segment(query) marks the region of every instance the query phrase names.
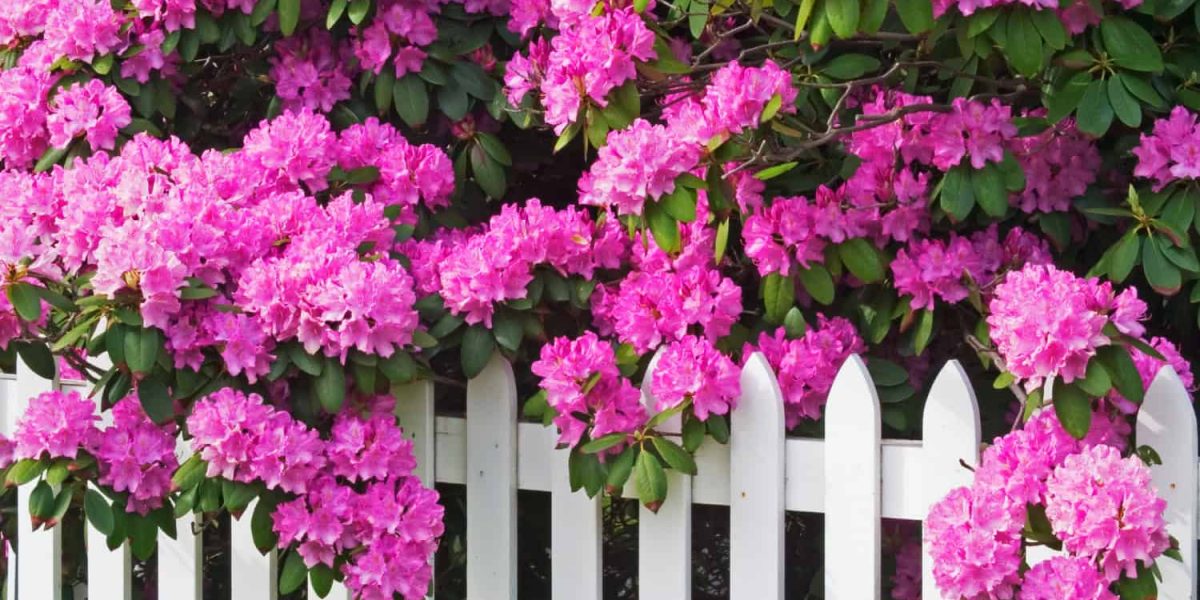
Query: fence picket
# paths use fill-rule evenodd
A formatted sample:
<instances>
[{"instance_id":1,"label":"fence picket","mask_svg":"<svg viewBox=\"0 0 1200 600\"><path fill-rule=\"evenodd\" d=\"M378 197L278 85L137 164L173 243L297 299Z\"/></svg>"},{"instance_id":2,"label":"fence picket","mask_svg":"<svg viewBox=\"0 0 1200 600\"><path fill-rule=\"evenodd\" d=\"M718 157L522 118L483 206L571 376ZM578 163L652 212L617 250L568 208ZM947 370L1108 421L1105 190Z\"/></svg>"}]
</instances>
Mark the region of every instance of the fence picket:
<instances>
[{"instance_id":1,"label":"fence picket","mask_svg":"<svg viewBox=\"0 0 1200 600\"><path fill-rule=\"evenodd\" d=\"M741 374L742 397L731 419L730 456L730 600L783 600L784 594L785 423L782 393L771 369L762 353L753 353Z\"/></svg>"},{"instance_id":2,"label":"fence picket","mask_svg":"<svg viewBox=\"0 0 1200 600\"><path fill-rule=\"evenodd\" d=\"M158 577L158 597L174 600L202 600L203 569L202 562L202 533L193 527L196 522L194 514L190 512L176 520L177 535L174 539L159 531L157 543ZM191 453L187 444L182 439L177 443L176 452L181 464L189 458Z\"/></svg>"},{"instance_id":3,"label":"fence picket","mask_svg":"<svg viewBox=\"0 0 1200 600\"><path fill-rule=\"evenodd\" d=\"M274 549L264 556L253 543L250 520L258 501L254 501L238 519L231 518L230 547L231 600L275 600L277 596L277 555Z\"/></svg>"},{"instance_id":4,"label":"fence picket","mask_svg":"<svg viewBox=\"0 0 1200 600\"><path fill-rule=\"evenodd\" d=\"M107 537L92 527L86 527L87 566L87 588L89 597L119 600L130 600L132 596L132 558L129 544L125 543L116 549L110 550L107 544ZM87 394L89 390L85 382L71 382L62 384L63 388L75 389L82 394ZM101 427L107 427L111 422L112 416L110 411L101 412ZM100 404L101 398L97 395L95 403ZM97 365L107 369L108 364Z\"/></svg>"},{"instance_id":5,"label":"fence picket","mask_svg":"<svg viewBox=\"0 0 1200 600\"><path fill-rule=\"evenodd\" d=\"M17 588L16 597L23 599L58 600L62 598L61 571L62 527L54 527L48 530L33 531L28 512L29 498L34 484L18 487L17 508L17 543L20 553L16 556ZM33 396L53 390L57 385L57 380L46 380L33 373L23 361L18 361L13 402L14 409L11 431L15 430L16 418L23 414Z\"/></svg>"},{"instance_id":6,"label":"fence picket","mask_svg":"<svg viewBox=\"0 0 1200 600\"><path fill-rule=\"evenodd\" d=\"M515 600L517 596L516 562L517 558L516 518L517 514L517 402L514 376L510 364L496 353L480 375L467 383L467 454L466 458L467 488L467 597L473 600Z\"/></svg>"},{"instance_id":7,"label":"fence picket","mask_svg":"<svg viewBox=\"0 0 1200 600\"><path fill-rule=\"evenodd\" d=\"M973 389L960 363L955 359L946 364L935 379L925 404L922 429L923 433L920 480L910 482L924 490L925 507L921 514L926 514L929 506L938 501L953 488L971 484L972 474L962 463L973 467L978 464L981 431L979 410ZM926 600L942 600L933 581L932 566L927 547L923 545L922 597Z\"/></svg>"},{"instance_id":8,"label":"fence picket","mask_svg":"<svg viewBox=\"0 0 1200 600\"><path fill-rule=\"evenodd\" d=\"M556 600L600 600L602 593L602 571L601 567L602 531L600 495L589 499L583 490L572 493L568 473L569 449L555 449L552 443L546 451L552 453L552 459L548 462L551 469L551 599Z\"/></svg>"},{"instance_id":9,"label":"fence picket","mask_svg":"<svg viewBox=\"0 0 1200 600\"><path fill-rule=\"evenodd\" d=\"M824 483L825 491L825 562L824 569L825 599L830 600L878 600L881 588L881 413L875 386L862 359L854 354L842 366L831 389L826 407Z\"/></svg>"},{"instance_id":10,"label":"fence picket","mask_svg":"<svg viewBox=\"0 0 1200 600\"><path fill-rule=\"evenodd\" d=\"M692 477L670 469L666 471L669 494L656 513L643 506L639 506L639 538L638 581L639 597L690 600L692 591L691 533ZM653 396L648 392L657 367L659 354L650 360L642 387L642 402L649 416L656 414ZM660 431L678 433L681 427L681 419L677 416L669 419L659 427Z\"/></svg>"},{"instance_id":11,"label":"fence picket","mask_svg":"<svg viewBox=\"0 0 1200 600\"><path fill-rule=\"evenodd\" d=\"M395 413L406 437L413 441L413 454L417 464L414 473L427 487L433 487L436 482L436 430L435 399L433 382L426 380L395 386L391 391L396 400ZM349 600L349 591L340 583L336 582L326 600ZM435 581L431 581L428 598L432 600Z\"/></svg>"},{"instance_id":12,"label":"fence picket","mask_svg":"<svg viewBox=\"0 0 1200 600\"><path fill-rule=\"evenodd\" d=\"M1181 562L1168 559L1156 562L1164 578L1158 587L1158 599L1163 600L1189 600L1194 597L1196 588L1197 486L1197 424L1191 399L1176 373L1169 367L1163 367L1150 386L1137 417L1136 444L1151 446L1159 455L1163 463L1152 467L1153 481L1159 493L1167 502L1165 517L1169 533L1180 541Z\"/></svg>"}]
</instances>

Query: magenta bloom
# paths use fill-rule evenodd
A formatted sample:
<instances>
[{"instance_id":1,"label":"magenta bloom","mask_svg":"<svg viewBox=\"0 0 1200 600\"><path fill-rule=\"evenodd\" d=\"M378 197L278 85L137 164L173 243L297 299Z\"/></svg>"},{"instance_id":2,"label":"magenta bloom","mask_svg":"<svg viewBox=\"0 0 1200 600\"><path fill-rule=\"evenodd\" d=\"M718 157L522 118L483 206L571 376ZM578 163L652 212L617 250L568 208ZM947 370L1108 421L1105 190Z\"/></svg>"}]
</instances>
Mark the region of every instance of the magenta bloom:
<instances>
[{"instance_id":1,"label":"magenta bloom","mask_svg":"<svg viewBox=\"0 0 1200 600\"><path fill-rule=\"evenodd\" d=\"M325 451L334 474L351 482L385 479L389 477L409 477L416 466L416 462L412 454L412 442L405 437L392 414L383 412L364 417L344 411L336 417Z\"/></svg>"},{"instance_id":2,"label":"magenta bloom","mask_svg":"<svg viewBox=\"0 0 1200 600\"><path fill-rule=\"evenodd\" d=\"M1014 586L1020 583L1019 569L1022 561L1021 529L1025 519L1024 507L1007 502L997 490L959 487L933 505L924 524L923 535L934 563L933 574L937 586L946 597L979 600L1014 598Z\"/></svg>"},{"instance_id":3,"label":"magenta bloom","mask_svg":"<svg viewBox=\"0 0 1200 600\"><path fill-rule=\"evenodd\" d=\"M343 60L348 52L334 45L331 35L322 28L309 28L307 35L299 35L281 40L274 45L276 55L271 61L271 77L276 83L276 92L287 110L309 110L325 112L332 110L335 104L350 97L351 78L347 61Z\"/></svg>"},{"instance_id":4,"label":"magenta bloom","mask_svg":"<svg viewBox=\"0 0 1200 600\"><path fill-rule=\"evenodd\" d=\"M1029 503L1040 504L1044 498L1047 480L1055 468L1059 466L1066 457L1078 451L1083 446L1062 428L1053 410L1048 409L1039 412L1022 428L997 438L983 453L981 462L975 473L975 485L977 489L994 490L1009 503L1022 508Z\"/></svg>"},{"instance_id":5,"label":"magenta bloom","mask_svg":"<svg viewBox=\"0 0 1200 600\"><path fill-rule=\"evenodd\" d=\"M791 75L769 59L760 67L745 67L737 62L731 62L714 73L702 101L706 113L708 126L712 135L724 133L740 134L745 129L757 127L767 105L775 98L779 99L779 113L794 114L797 92L791 81Z\"/></svg>"},{"instance_id":6,"label":"magenta bloom","mask_svg":"<svg viewBox=\"0 0 1200 600\"><path fill-rule=\"evenodd\" d=\"M591 331L573 340L563 337L557 338L542 347L539 359L532 364L531 371L541 378L540 387L546 392L547 402L558 413L554 421L559 430L559 443L574 446L586 431L592 439L613 433L631 433L646 421L646 413L640 401L640 394L627 380L620 376L612 346L602 341ZM594 415L591 423L582 420L579 415Z\"/></svg>"},{"instance_id":7,"label":"magenta bloom","mask_svg":"<svg viewBox=\"0 0 1200 600\"><path fill-rule=\"evenodd\" d=\"M55 391L42 393L30 399L28 407L22 416L18 419L13 439L15 446L13 455L18 459L59 458L75 458L79 450L89 446L97 433L96 423L97 417L95 403L76 392Z\"/></svg>"},{"instance_id":8,"label":"magenta bloom","mask_svg":"<svg viewBox=\"0 0 1200 600\"><path fill-rule=\"evenodd\" d=\"M1159 190L1169 184L1182 179L1193 179L1200 178L1200 126L1195 115L1182 106L1176 106L1167 118L1156 120L1151 134L1142 134L1139 145L1131 151L1139 159L1134 171L1135 176L1154 179L1154 190Z\"/></svg>"},{"instance_id":9,"label":"magenta bloom","mask_svg":"<svg viewBox=\"0 0 1200 600\"><path fill-rule=\"evenodd\" d=\"M637 119L627 129L610 131L607 144L598 151L597 160L579 182L580 203L612 209L621 215L641 215L647 197L657 200L675 189L675 179L681 174L695 168L700 154L700 147L687 144L680 144L666 127L652 124L642 119Z\"/></svg>"},{"instance_id":10,"label":"magenta bloom","mask_svg":"<svg viewBox=\"0 0 1200 600\"><path fill-rule=\"evenodd\" d=\"M1062 540L1065 551L1098 563L1105 581L1113 581L1123 573L1131 577L1136 575L1138 562L1149 564L1166 550L1170 544L1163 517L1166 504L1153 485L1149 468L1136 457L1122 457L1119 451L1109 446L1095 446L1065 459L1048 480L1046 491L1046 513L1055 533Z\"/></svg>"},{"instance_id":11,"label":"magenta bloom","mask_svg":"<svg viewBox=\"0 0 1200 600\"><path fill-rule=\"evenodd\" d=\"M175 452L175 425L156 426L146 415L136 397L128 397L117 403L112 409L113 423L99 433L91 450L99 465L100 474L99 483L110 486L115 491L129 493L126 510L144 515L160 506L172 487L172 475L179 465Z\"/></svg>"},{"instance_id":12,"label":"magenta bloom","mask_svg":"<svg viewBox=\"0 0 1200 600\"><path fill-rule=\"evenodd\" d=\"M1025 189L1014 197L1014 204L1025 213L1068 211L1071 200L1082 195L1090 184L1094 182L1102 164L1095 142L1077 130L1074 120L1067 118L1037 135L1014 138L1010 145L1025 175L1026 183ZM1029 116L1040 116L1044 111L1032 111Z\"/></svg>"},{"instance_id":13,"label":"magenta bloom","mask_svg":"<svg viewBox=\"0 0 1200 600\"><path fill-rule=\"evenodd\" d=\"M707 420L709 414L725 415L736 407L740 393L740 369L729 358L722 354L707 340L690 335L666 345L651 376L650 390L655 400L656 408L659 412L675 407L690 399L698 420Z\"/></svg>"},{"instance_id":14,"label":"magenta bloom","mask_svg":"<svg viewBox=\"0 0 1200 600\"><path fill-rule=\"evenodd\" d=\"M784 328L778 328L772 336L765 332L759 335L756 346L747 345L742 353L747 357L755 350L762 352L775 373L784 398L787 427L794 427L803 419L815 420L820 417L837 372L851 354L863 352L866 346L850 321L840 317L827 318L819 314L817 325L808 329L800 339L788 340Z\"/></svg>"},{"instance_id":15,"label":"magenta bloom","mask_svg":"<svg viewBox=\"0 0 1200 600\"><path fill-rule=\"evenodd\" d=\"M1081 557L1071 557L1057 556L1037 564L1026 573L1019 596L1019 600L1117 600L1117 596L1108 590L1108 582L1096 569L1089 559Z\"/></svg>"},{"instance_id":16,"label":"magenta bloom","mask_svg":"<svg viewBox=\"0 0 1200 600\"><path fill-rule=\"evenodd\" d=\"M57 94L53 100L54 107L48 118L51 145L61 148L66 147L75 137L85 135L89 144L94 150L113 149L118 131L131 122L130 106L116 88L107 86L100 80L95 79L82 83L77 83Z\"/></svg>"}]
</instances>

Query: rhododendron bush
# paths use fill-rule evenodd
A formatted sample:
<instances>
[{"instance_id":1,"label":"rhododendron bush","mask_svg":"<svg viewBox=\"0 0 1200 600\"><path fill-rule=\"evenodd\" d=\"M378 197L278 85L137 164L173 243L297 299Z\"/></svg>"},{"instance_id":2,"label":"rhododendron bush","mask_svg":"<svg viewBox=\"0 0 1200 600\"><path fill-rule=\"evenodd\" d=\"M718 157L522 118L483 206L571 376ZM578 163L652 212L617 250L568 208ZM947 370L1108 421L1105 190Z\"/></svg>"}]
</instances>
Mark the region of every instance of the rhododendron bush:
<instances>
[{"instance_id":1,"label":"rhododendron bush","mask_svg":"<svg viewBox=\"0 0 1200 600\"><path fill-rule=\"evenodd\" d=\"M428 378L453 391L500 355L514 365L527 417L553 427L569 458L571 486L590 495L632 492L652 511L670 494L666 469L695 474L698 447L727 442L746 360L760 352L775 372L792 434L821 436L824 407L838 369L851 354L863 354L878 385L886 436L919 438L924 389L946 359L963 359L979 390L989 445L971 483L934 505L923 532L933 549L935 584L953 599L1154 598L1156 563L1177 554L1148 471L1157 454L1132 438L1132 425L1150 382L1169 365L1191 390L1200 271L1194 243L1200 230L1199 11L1190 0L599 0L5 0L0 15L0 350L39 376L86 380L92 393L51 392L32 398L11 439L0 439L6 482L32 487L29 511L36 526L52 527L81 505L91 526L144 559L181 514L248 518L261 551L281 550L281 592L343 582L362 598L424 598L444 525L441 497L414 476L417 461L395 416L400 385ZM896 599L920 596L920 557L911 540L897 544L887 591ZM1059 551L1039 563L1034 545Z\"/></svg>"}]
</instances>

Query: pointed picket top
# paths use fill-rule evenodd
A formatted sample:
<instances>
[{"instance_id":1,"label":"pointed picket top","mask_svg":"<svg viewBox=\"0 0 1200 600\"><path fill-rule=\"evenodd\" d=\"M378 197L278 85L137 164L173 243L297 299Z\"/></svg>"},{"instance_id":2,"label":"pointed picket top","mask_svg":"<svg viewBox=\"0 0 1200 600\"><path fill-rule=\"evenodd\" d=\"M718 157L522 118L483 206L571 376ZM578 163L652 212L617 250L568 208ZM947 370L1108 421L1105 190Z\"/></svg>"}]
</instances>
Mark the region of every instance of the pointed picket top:
<instances>
[{"instance_id":1,"label":"pointed picket top","mask_svg":"<svg viewBox=\"0 0 1200 600\"><path fill-rule=\"evenodd\" d=\"M469 381L467 388L467 457L466 462L467 514L484 518L469 518L467 524L467 597L482 600L514 600L517 596L517 402L515 381L511 365L499 353L495 353L481 373Z\"/></svg>"},{"instance_id":2,"label":"pointed picket top","mask_svg":"<svg viewBox=\"0 0 1200 600\"><path fill-rule=\"evenodd\" d=\"M1137 417L1136 444L1149 446L1155 449L1163 464L1152 466L1153 482L1159 494L1167 503L1165 517L1169 533L1179 540L1182 561L1162 559L1156 562L1164 579L1158 586L1159 600L1173 600L1192 599L1195 591L1196 561L1197 513L1197 471L1196 462L1198 453L1197 424L1191 398L1176 372L1170 366L1164 366L1154 379L1147 392Z\"/></svg>"},{"instance_id":3,"label":"pointed picket top","mask_svg":"<svg viewBox=\"0 0 1200 600\"><path fill-rule=\"evenodd\" d=\"M979 409L972 385L963 368L957 360L950 360L942 369L932 385L924 408L921 471L922 481L910 483L922 486L926 506L932 505L954 488L972 483L972 472L962 464L973 467L978 464L981 430ZM923 546L923 597L929 600L940 598L932 577L932 565L927 546Z\"/></svg>"},{"instance_id":4,"label":"pointed picket top","mask_svg":"<svg viewBox=\"0 0 1200 600\"><path fill-rule=\"evenodd\" d=\"M825 599L830 600L878 600L881 588L881 411L876 389L864 362L858 355L852 355L842 365L831 389L826 407L824 480L825 488Z\"/></svg>"},{"instance_id":5,"label":"pointed picket top","mask_svg":"<svg viewBox=\"0 0 1200 600\"><path fill-rule=\"evenodd\" d=\"M741 371L741 399L730 420L730 600L782 600L784 596L784 578L785 446L786 426L783 397L774 373L763 354L754 352Z\"/></svg>"},{"instance_id":6,"label":"pointed picket top","mask_svg":"<svg viewBox=\"0 0 1200 600\"><path fill-rule=\"evenodd\" d=\"M668 491L666 500L655 514L642 505L639 509L639 596L643 598L667 598L686 600L691 599L691 515L692 493L690 476L668 469L667 474ZM656 415L655 400L650 390L662 353L662 348L650 359L641 387L641 398L648 416ZM657 428L665 432L680 432L682 420L676 415Z\"/></svg>"}]
</instances>

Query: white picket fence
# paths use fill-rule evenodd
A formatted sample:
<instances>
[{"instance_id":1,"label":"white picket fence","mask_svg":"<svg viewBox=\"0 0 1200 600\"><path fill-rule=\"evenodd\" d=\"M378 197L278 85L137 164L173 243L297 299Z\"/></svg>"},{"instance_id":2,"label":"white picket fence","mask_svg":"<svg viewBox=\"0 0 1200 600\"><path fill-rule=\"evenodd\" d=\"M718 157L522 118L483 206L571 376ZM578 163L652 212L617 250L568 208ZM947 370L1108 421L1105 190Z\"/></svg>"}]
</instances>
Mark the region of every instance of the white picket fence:
<instances>
[{"instance_id":1,"label":"white picket fence","mask_svg":"<svg viewBox=\"0 0 1200 600\"><path fill-rule=\"evenodd\" d=\"M882 440L880 403L866 367L857 356L846 362L838 375L826 409L826 439L785 438L782 399L774 375L761 355L753 356L741 375L743 396L731 421L731 442L724 446L707 440L698 453L698 476L671 475L669 498L656 515L640 509L638 589L643 600L688 600L691 596L691 505L728 505L730 512L730 600L780 600L784 599L784 511L825 513L825 598L832 600L878 600L881 576L880 517L921 521L930 504L951 488L969 482L970 472L959 463L976 464L980 445L979 410L970 384L958 362L947 363L933 384L923 417L924 441ZM518 422L518 401L511 366L495 356L484 372L467 386L467 418L435 417L432 383L416 383L398 391L400 420L414 440L422 480L467 485L467 596L472 600L510 600L517 597L517 489L551 493L552 600L601 600L601 501L569 490L567 452L555 449L555 431L540 424ZM1195 591L1197 520L1197 428L1190 398L1173 371L1164 368L1149 389L1137 423L1137 443L1154 446L1164 463L1154 468L1155 483L1168 502L1169 530L1182 544L1183 562L1163 560L1160 600L1193 598ZM24 513L29 491L20 491L19 552L10 571L10 599L60 600L60 530L33 532ZM200 542L187 516L179 521L177 541L161 536L157 559L159 599L201 600ZM253 546L247 518L233 524L230 585L233 600L273 600L276 596L276 557L260 555ZM130 550L107 551L102 535L88 533L88 598L118 600L131 598ZM0 381L0 424L10 433L28 397L52 387L23 368ZM923 599L940 599L932 584L927 559ZM332 598L347 599L345 589L335 589Z\"/></svg>"}]
</instances>

